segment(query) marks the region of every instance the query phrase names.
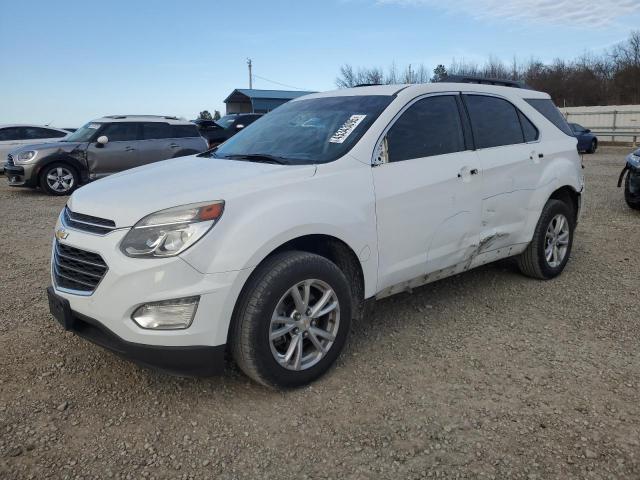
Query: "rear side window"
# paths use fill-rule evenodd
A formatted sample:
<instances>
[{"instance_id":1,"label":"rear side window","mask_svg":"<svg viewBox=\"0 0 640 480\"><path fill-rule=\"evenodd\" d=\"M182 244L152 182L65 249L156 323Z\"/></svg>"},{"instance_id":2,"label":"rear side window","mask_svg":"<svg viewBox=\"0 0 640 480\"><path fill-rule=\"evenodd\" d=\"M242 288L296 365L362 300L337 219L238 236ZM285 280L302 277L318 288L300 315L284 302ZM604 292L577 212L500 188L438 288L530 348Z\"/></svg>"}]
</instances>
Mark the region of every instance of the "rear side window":
<instances>
[{"instance_id":1,"label":"rear side window","mask_svg":"<svg viewBox=\"0 0 640 480\"><path fill-rule=\"evenodd\" d=\"M142 127L143 129L143 135L144 139L158 139L173 138L173 130L171 126L167 123L155 122L150 122L146 123L143 123Z\"/></svg>"},{"instance_id":2,"label":"rear side window","mask_svg":"<svg viewBox=\"0 0 640 480\"><path fill-rule=\"evenodd\" d=\"M525 142L532 142L538 140L539 136L539 132L537 128L533 124L522 112L518 111L519 116L525 139Z\"/></svg>"},{"instance_id":3,"label":"rear side window","mask_svg":"<svg viewBox=\"0 0 640 480\"><path fill-rule=\"evenodd\" d=\"M467 107L471 121L476 147L480 149L524 143L524 136L517 109L509 102L501 98L478 95L465 95Z\"/></svg>"},{"instance_id":4,"label":"rear side window","mask_svg":"<svg viewBox=\"0 0 640 480\"><path fill-rule=\"evenodd\" d=\"M551 99L526 99L527 102L565 134L570 136L574 135L566 120Z\"/></svg>"},{"instance_id":5,"label":"rear side window","mask_svg":"<svg viewBox=\"0 0 640 480\"><path fill-rule=\"evenodd\" d=\"M23 140L27 139L26 133L26 129L22 128L14 127L10 127L8 128L0 129L0 141Z\"/></svg>"},{"instance_id":6,"label":"rear side window","mask_svg":"<svg viewBox=\"0 0 640 480\"><path fill-rule=\"evenodd\" d=\"M25 130L27 130L27 134L29 139L37 139L56 138L60 138L66 136L67 134L59 131L45 128L35 127L29 127Z\"/></svg>"},{"instance_id":7,"label":"rear side window","mask_svg":"<svg viewBox=\"0 0 640 480\"><path fill-rule=\"evenodd\" d=\"M138 125L134 123L126 123L111 123L105 125L100 133L101 136L107 136L110 142L119 141L131 141L138 140Z\"/></svg>"},{"instance_id":8,"label":"rear side window","mask_svg":"<svg viewBox=\"0 0 640 480\"><path fill-rule=\"evenodd\" d=\"M172 138L198 137L200 135L196 126L194 125L171 125L172 133Z\"/></svg>"},{"instance_id":9,"label":"rear side window","mask_svg":"<svg viewBox=\"0 0 640 480\"><path fill-rule=\"evenodd\" d=\"M465 147L463 129L455 96L437 96L422 99L410 106L391 127L387 134L389 161L394 162L464 151Z\"/></svg>"}]
</instances>

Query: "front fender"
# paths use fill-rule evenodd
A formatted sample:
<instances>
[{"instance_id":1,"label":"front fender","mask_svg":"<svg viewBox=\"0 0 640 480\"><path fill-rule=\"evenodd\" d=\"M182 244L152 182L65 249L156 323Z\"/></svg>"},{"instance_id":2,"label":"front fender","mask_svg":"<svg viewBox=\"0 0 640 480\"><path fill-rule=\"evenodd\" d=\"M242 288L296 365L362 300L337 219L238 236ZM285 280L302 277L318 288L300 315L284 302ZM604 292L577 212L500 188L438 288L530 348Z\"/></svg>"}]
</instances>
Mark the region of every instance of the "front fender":
<instances>
[{"instance_id":1,"label":"front fender","mask_svg":"<svg viewBox=\"0 0 640 480\"><path fill-rule=\"evenodd\" d=\"M371 295L376 288L377 268L377 242L374 200L370 168L352 160L345 165L327 165L319 167L316 176L298 182L244 195L228 201L220 223L195 246L183 254L183 258L198 270L204 273L235 271L254 268L276 249L289 241L308 235L324 235L336 238L349 246L360 260L365 280L365 293Z\"/></svg>"},{"instance_id":2,"label":"front fender","mask_svg":"<svg viewBox=\"0 0 640 480\"><path fill-rule=\"evenodd\" d=\"M34 176L39 176L40 172L48 165L58 162L64 162L75 168L79 175L82 183L88 181L88 171L86 165L86 156L84 155L84 151L76 151L72 152L57 152L47 155L38 161L34 170Z\"/></svg>"}]
</instances>

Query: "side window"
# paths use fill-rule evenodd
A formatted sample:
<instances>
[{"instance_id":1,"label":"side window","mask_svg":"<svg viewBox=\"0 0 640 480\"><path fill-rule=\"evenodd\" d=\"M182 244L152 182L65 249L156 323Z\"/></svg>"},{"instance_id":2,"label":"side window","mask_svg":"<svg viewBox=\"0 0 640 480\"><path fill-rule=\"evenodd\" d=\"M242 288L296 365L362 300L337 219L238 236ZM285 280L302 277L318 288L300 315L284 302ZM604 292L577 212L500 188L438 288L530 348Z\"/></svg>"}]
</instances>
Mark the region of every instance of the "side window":
<instances>
[{"instance_id":1,"label":"side window","mask_svg":"<svg viewBox=\"0 0 640 480\"><path fill-rule=\"evenodd\" d=\"M26 127L27 134L29 139L39 139L54 138L58 138L66 136L66 134L55 130L45 128L35 127Z\"/></svg>"},{"instance_id":2,"label":"side window","mask_svg":"<svg viewBox=\"0 0 640 480\"><path fill-rule=\"evenodd\" d=\"M132 141L138 139L138 125L134 123L115 122L105 125L100 133L100 136L104 135L107 136L110 142L123 141Z\"/></svg>"},{"instance_id":3,"label":"side window","mask_svg":"<svg viewBox=\"0 0 640 480\"><path fill-rule=\"evenodd\" d=\"M157 139L172 138L172 130L171 126L167 123L157 122L142 123L143 133L143 137L145 140L150 139Z\"/></svg>"},{"instance_id":4,"label":"side window","mask_svg":"<svg viewBox=\"0 0 640 480\"><path fill-rule=\"evenodd\" d=\"M28 138L26 138L26 131L24 128L12 127L7 127L9 128L0 129L0 141L24 140Z\"/></svg>"},{"instance_id":5,"label":"side window","mask_svg":"<svg viewBox=\"0 0 640 480\"><path fill-rule=\"evenodd\" d=\"M419 100L406 110L390 129L387 134L389 161L393 162L457 152L465 150L464 135L459 112L455 96L436 96Z\"/></svg>"},{"instance_id":6,"label":"side window","mask_svg":"<svg viewBox=\"0 0 640 480\"><path fill-rule=\"evenodd\" d=\"M535 141L539 139L539 132L537 128L533 124L522 112L518 111L519 116L524 135L525 142L531 142Z\"/></svg>"},{"instance_id":7,"label":"side window","mask_svg":"<svg viewBox=\"0 0 640 480\"><path fill-rule=\"evenodd\" d=\"M540 113L544 116L560 130L567 135L572 136L574 135L565 118L555 105L551 99L526 99L525 101L535 108Z\"/></svg>"},{"instance_id":8,"label":"side window","mask_svg":"<svg viewBox=\"0 0 640 480\"><path fill-rule=\"evenodd\" d=\"M200 136L197 127L194 125L171 125L172 133L172 138L196 137Z\"/></svg>"},{"instance_id":9,"label":"side window","mask_svg":"<svg viewBox=\"0 0 640 480\"><path fill-rule=\"evenodd\" d=\"M521 127L517 109L509 102L501 98L479 95L464 95L470 117L477 149L480 149L524 143L524 135Z\"/></svg>"}]
</instances>

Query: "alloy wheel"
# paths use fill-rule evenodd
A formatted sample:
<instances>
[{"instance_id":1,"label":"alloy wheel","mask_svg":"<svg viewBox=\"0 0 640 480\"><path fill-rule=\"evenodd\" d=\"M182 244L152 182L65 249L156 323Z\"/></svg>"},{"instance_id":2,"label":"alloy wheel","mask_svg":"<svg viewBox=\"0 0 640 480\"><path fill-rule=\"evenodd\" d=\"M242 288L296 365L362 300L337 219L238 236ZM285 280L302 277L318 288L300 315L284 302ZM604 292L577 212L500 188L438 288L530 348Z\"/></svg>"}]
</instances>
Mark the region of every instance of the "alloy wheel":
<instances>
[{"instance_id":1,"label":"alloy wheel","mask_svg":"<svg viewBox=\"0 0 640 480\"><path fill-rule=\"evenodd\" d=\"M336 293L327 283L316 279L309 279L298 283L290 288L280 299L271 318L269 333L270 348L275 359L281 366L289 370L299 371L309 369L318 363L327 353L331 348L337 336L340 322L340 306Z\"/></svg>"},{"instance_id":2,"label":"alloy wheel","mask_svg":"<svg viewBox=\"0 0 640 480\"><path fill-rule=\"evenodd\" d=\"M562 214L557 214L552 219L548 226L545 237L545 257L548 264L551 268L556 268L562 264L567 254L570 238L570 226L566 217Z\"/></svg>"},{"instance_id":3,"label":"alloy wheel","mask_svg":"<svg viewBox=\"0 0 640 480\"><path fill-rule=\"evenodd\" d=\"M73 188L75 180L72 172L68 169L59 165L47 172L46 179L47 185L54 191L61 193L69 191Z\"/></svg>"}]
</instances>

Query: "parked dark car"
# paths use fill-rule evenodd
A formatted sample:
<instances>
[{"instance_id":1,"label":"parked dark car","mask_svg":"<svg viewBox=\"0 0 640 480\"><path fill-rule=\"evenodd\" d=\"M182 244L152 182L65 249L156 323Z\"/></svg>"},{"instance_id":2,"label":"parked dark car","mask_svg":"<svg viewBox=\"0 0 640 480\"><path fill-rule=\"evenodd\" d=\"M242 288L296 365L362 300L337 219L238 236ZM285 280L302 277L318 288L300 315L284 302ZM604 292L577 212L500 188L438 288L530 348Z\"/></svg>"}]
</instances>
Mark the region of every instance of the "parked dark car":
<instances>
[{"instance_id":1,"label":"parked dark car","mask_svg":"<svg viewBox=\"0 0 640 480\"><path fill-rule=\"evenodd\" d=\"M640 210L640 149L627 156L625 166L620 175L618 182L618 187L621 187L624 182L624 193L627 204L633 209Z\"/></svg>"},{"instance_id":2,"label":"parked dark car","mask_svg":"<svg viewBox=\"0 0 640 480\"><path fill-rule=\"evenodd\" d=\"M263 114L229 114L217 120L208 120L198 119L192 121L197 125L201 135L207 140L210 148L216 147L234 135L242 129L260 118Z\"/></svg>"},{"instance_id":3,"label":"parked dark car","mask_svg":"<svg viewBox=\"0 0 640 480\"><path fill-rule=\"evenodd\" d=\"M39 188L52 195L67 195L80 185L127 169L166 159L197 154L207 150L207 143L193 123L173 117L144 115L138 116L119 115L103 117L90 122L56 142L45 142L16 149L7 155L7 161L4 166L10 186Z\"/></svg>"},{"instance_id":4,"label":"parked dark car","mask_svg":"<svg viewBox=\"0 0 640 480\"><path fill-rule=\"evenodd\" d=\"M584 127L576 123L569 123L570 126L575 136L578 140L578 149L580 152L584 152L592 154L597 151L598 144L598 140L596 136L592 133L590 129Z\"/></svg>"}]
</instances>

